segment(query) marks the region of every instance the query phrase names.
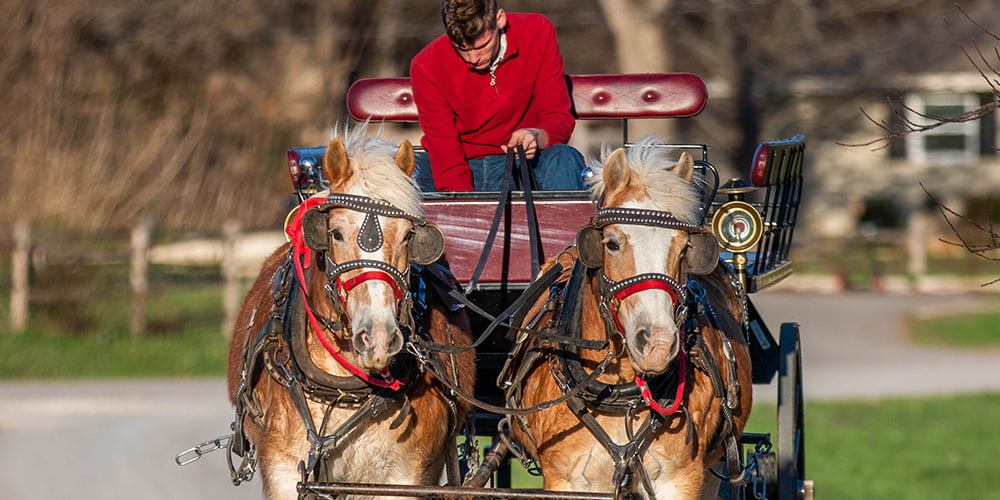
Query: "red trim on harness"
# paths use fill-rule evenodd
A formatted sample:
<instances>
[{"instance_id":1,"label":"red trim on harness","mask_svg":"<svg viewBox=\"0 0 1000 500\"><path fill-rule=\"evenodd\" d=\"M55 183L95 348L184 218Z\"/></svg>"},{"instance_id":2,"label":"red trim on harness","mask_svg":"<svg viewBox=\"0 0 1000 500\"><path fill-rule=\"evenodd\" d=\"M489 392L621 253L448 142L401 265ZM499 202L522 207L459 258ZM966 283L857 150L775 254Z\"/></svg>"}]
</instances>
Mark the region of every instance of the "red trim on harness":
<instances>
[{"instance_id":1,"label":"red trim on harness","mask_svg":"<svg viewBox=\"0 0 1000 500\"><path fill-rule=\"evenodd\" d=\"M364 272L346 281L342 282L343 289L348 292L355 287L366 281L373 280L377 280L385 282L390 285L394 293L396 301L399 302L402 297L402 293L395 280L391 275L384 271L376 269Z\"/></svg>"},{"instance_id":2,"label":"red trim on harness","mask_svg":"<svg viewBox=\"0 0 1000 500\"><path fill-rule=\"evenodd\" d=\"M668 293L671 297L673 304L676 305L678 301L678 297L676 291L667 282L655 279L653 280L649 280L641 281L625 288L615 294L615 298L619 301L621 301L635 293L646 290L655 289L662 290Z\"/></svg>"},{"instance_id":3,"label":"red trim on harness","mask_svg":"<svg viewBox=\"0 0 1000 500\"><path fill-rule=\"evenodd\" d=\"M635 380L636 385L640 388L641 395L646 403L651 409L664 416L668 416L677 412L682 404L686 381L686 357L682 348L678 353L678 381L673 404L668 408L664 408L658 404L652 395L644 375L636 375Z\"/></svg>"},{"instance_id":4,"label":"red trim on harness","mask_svg":"<svg viewBox=\"0 0 1000 500\"><path fill-rule=\"evenodd\" d=\"M619 303L626 298L640 291L655 289L667 292L670 296L675 307L677 306L679 299L677 293L669 283L659 280L648 280L638 282L623 289L615 294L614 297ZM611 314L620 335L625 339L625 334L623 326L620 321L618 313L618 308L615 302L610 302L610 308Z\"/></svg>"},{"instance_id":5,"label":"red trim on harness","mask_svg":"<svg viewBox=\"0 0 1000 500\"><path fill-rule=\"evenodd\" d=\"M300 279L303 275L302 268L309 268L311 264L310 260L311 254L310 250L306 244L303 236L302 221L305 213L310 209L324 202L325 198L320 196L308 198L301 203L295 215L290 223L285 227L285 231L293 247L297 273L298 271ZM303 258L304 264L300 265L299 257Z\"/></svg>"},{"instance_id":6,"label":"red trim on harness","mask_svg":"<svg viewBox=\"0 0 1000 500\"><path fill-rule=\"evenodd\" d=\"M303 201L291 223L285 229L287 235L288 233L293 249L293 259L297 276L301 284L300 291L304 300L304 307L308 316L310 325L318 340L337 362L346 369L369 384L398 391L402 388L401 382L393 377L387 368L380 372L381 379L374 377L347 361L322 334L322 330L309 304L308 295L305 287L304 268L309 268L311 252L304 240L302 233L302 219L306 211L324 202L324 197L312 197ZM398 288L393 284L394 292Z\"/></svg>"}]
</instances>

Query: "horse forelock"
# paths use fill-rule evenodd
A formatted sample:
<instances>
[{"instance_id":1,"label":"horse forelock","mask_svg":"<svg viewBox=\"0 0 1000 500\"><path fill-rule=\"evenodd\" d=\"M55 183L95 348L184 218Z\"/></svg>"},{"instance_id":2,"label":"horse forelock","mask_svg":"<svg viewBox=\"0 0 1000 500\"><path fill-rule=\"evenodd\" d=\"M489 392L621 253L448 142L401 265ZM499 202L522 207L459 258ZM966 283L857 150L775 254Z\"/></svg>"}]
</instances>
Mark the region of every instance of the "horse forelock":
<instances>
[{"instance_id":1,"label":"horse forelock","mask_svg":"<svg viewBox=\"0 0 1000 500\"><path fill-rule=\"evenodd\" d=\"M644 204L649 202L650 208L670 212L680 220L691 223L699 223L701 201L697 175L690 183L669 169L678 163L669 157L673 150L665 146L665 142L652 136L646 136L626 149L626 159L631 170L628 189L623 191L629 199L620 201L634 201ZM593 199L600 200L607 194L603 176L604 165L614 150L605 145L599 158L590 158L588 165L595 175L588 181ZM615 200L605 200L607 205L616 205Z\"/></svg>"},{"instance_id":2,"label":"horse forelock","mask_svg":"<svg viewBox=\"0 0 1000 500\"><path fill-rule=\"evenodd\" d=\"M335 189L346 193L360 195L388 202L397 208L415 217L423 217L420 194L414 181L400 169L394 160L400 145L383 138L383 127L379 126L373 135L368 135L368 122L366 121L352 128L345 126L340 136L348 156L353 174L346 184Z\"/></svg>"}]
</instances>

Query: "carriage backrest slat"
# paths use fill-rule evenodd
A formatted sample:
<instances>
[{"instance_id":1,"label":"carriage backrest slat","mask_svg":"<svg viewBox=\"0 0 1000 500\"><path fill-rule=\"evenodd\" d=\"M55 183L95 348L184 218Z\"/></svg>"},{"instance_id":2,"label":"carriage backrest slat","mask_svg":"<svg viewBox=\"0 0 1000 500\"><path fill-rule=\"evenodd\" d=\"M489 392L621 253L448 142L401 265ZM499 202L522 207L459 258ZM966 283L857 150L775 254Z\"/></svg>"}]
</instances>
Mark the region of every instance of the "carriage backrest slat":
<instances>
[{"instance_id":1,"label":"carriage backrest slat","mask_svg":"<svg viewBox=\"0 0 1000 500\"><path fill-rule=\"evenodd\" d=\"M566 77L573 98L574 112L577 118L593 120L606 119L666 118L690 117L700 113L707 101L707 89L701 78L689 73L650 73L646 74L572 75ZM368 119L375 121L402 122L417 122L417 114L410 78L373 78L358 80L349 88L347 96L347 108L352 117L359 120Z\"/></svg>"},{"instance_id":2,"label":"carriage backrest slat","mask_svg":"<svg viewBox=\"0 0 1000 500\"><path fill-rule=\"evenodd\" d=\"M748 291L752 293L783 279L790 271L789 253L798 213L802 186L802 168L805 144L804 136L798 135L790 139L761 143L756 150L751 171L751 180L756 187L764 189L763 200L758 206L764 223L764 234L756 249L757 256L748 270Z\"/></svg>"}]
</instances>

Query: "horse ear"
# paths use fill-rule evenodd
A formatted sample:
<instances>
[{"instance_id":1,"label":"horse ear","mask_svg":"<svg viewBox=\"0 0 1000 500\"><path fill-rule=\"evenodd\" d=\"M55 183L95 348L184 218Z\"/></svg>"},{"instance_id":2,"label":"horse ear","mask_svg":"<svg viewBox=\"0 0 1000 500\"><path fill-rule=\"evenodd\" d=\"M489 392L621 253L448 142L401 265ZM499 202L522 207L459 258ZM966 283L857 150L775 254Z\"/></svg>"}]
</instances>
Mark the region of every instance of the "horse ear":
<instances>
[{"instance_id":1,"label":"horse ear","mask_svg":"<svg viewBox=\"0 0 1000 500\"><path fill-rule=\"evenodd\" d=\"M349 166L349 160L341 138L338 137L332 140L326 150L324 158L324 169L328 180L333 184L343 182L349 179L351 175L351 170Z\"/></svg>"},{"instance_id":2,"label":"horse ear","mask_svg":"<svg viewBox=\"0 0 1000 500\"><path fill-rule=\"evenodd\" d=\"M607 194L613 194L626 187L628 184L630 176L630 169L625 154L624 148L619 148L612 153L607 159L603 168L603 178Z\"/></svg>"},{"instance_id":3,"label":"horse ear","mask_svg":"<svg viewBox=\"0 0 1000 500\"><path fill-rule=\"evenodd\" d=\"M719 260L719 245L713 233L709 232L693 233L689 238L688 245L685 254L685 264L689 273L700 275L706 275L711 273L717 265Z\"/></svg>"},{"instance_id":4,"label":"horse ear","mask_svg":"<svg viewBox=\"0 0 1000 500\"><path fill-rule=\"evenodd\" d=\"M672 170L681 178L689 183L693 175L694 166L692 157L686 152L682 152L680 157L675 166L669 169Z\"/></svg>"},{"instance_id":5,"label":"horse ear","mask_svg":"<svg viewBox=\"0 0 1000 500\"><path fill-rule=\"evenodd\" d=\"M395 162L407 176L411 176L415 167L414 151L411 143L407 140L403 140L399 148L395 157Z\"/></svg>"}]
</instances>

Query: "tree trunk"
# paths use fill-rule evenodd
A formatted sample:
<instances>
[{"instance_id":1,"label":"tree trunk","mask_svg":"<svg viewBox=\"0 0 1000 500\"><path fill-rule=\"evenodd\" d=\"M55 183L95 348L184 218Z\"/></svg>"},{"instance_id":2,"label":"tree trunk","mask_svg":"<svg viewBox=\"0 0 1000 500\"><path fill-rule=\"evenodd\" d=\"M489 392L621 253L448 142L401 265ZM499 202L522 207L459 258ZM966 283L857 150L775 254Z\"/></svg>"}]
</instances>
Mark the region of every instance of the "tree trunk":
<instances>
[{"instance_id":1,"label":"tree trunk","mask_svg":"<svg viewBox=\"0 0 1000 500\"><path fill-rule=\"evenodd\" d=\"M664 32L664 18L673 0L598 0L615 42L615 53L619 69L622 73L650 73L670 71L672 63ZM673 123L669 120L634 120L629 123L629 140L634 141L648 134L656 134L668 139L674 132Z\"/></svg>"},{"instance_id":2,"label":"tree trunk","mask_svg":"<svg viewBox=\"0 0 1000 500\"><path fill-rule=\"evenodd\" d=\"M10 328L12 333L21 333L25 328L28 314L29 292L30 248L31 244L30 225L26 220L20 219L15 222L13 230L14 246L12 257L12 284L10 308Z\"/></svg>"},{"instance_id":3,"label":"tree trunk","mask_svg":"<svg viewBox=\"0 0 1000 500\"><path fill-rule=\"evenodd\" d=\"M152 228L152 220L147 216L142 216L133 228L131 235L132 256L131 260L130 281L132 299L131 301L129 325L131 334L136 337L145 332L147 326L146 315L146 304L149 288L148 282L149 252Z\"/></svg>"}]
</instances>

